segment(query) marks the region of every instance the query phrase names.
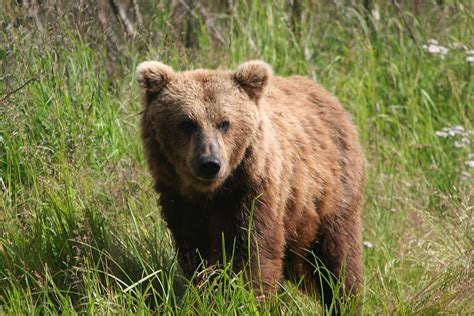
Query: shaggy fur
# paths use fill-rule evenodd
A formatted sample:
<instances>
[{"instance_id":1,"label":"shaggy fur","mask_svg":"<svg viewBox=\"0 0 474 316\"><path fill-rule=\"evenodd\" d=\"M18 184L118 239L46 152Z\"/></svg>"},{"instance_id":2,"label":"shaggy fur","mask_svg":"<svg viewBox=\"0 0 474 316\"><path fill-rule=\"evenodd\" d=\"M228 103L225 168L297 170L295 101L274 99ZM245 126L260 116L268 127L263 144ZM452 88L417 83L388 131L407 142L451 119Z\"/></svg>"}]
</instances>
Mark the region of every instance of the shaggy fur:
<instances>
[{"instance_id":1,"label":"shaggy fur","mask_svg":"<svg viewBox=\"0 0 474 316\"><path fill-rule=\"evenodd\" d=\"M222 259L223 237L226 251L235 250L235 268L241 270L246 262L250 262L250 277L256 288L267 294L274 292L284 277L297 280L304 276L306 289L324 289L324 303L331 302L332 297L327 282L320 283L315 267L323 263L333 276L341 276L345 294L355 294L360 290L362 282L361 231L360 215L365 175L365 164L356 129L336 98L310 79L297 76L284 78L273 75L270 66L260 61L252 61L242 64L235 71L203 70L176 72L169 67L153 60L139 65L137 72L144 108L141 125L144 150L165 219L174 237L179 253L179 261L184 272L191 276L204 258L206 265L216 264ZM204 180L196 174L196 162L204 155L211 155L221 162L219 171L213 180Z\"/></svg>"}]
</instances>

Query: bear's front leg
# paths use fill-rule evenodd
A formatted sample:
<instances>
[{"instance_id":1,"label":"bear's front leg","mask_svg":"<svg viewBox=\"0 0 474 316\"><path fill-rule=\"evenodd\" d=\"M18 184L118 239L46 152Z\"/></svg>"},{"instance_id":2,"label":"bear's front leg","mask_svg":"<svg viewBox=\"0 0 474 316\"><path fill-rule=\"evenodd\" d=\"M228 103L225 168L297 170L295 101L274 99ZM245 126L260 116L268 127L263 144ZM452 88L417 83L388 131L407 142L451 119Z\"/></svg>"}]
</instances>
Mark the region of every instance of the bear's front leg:
<instances>
[{"instance_id":1,"label":"bear's front leg","mask_svg":"<svg viewBox=\"0 0 474 316\"><path fill-rule=\"evenodd\" d=\"M275 256L262 254L262 250L259 246L258 255L256 253L254 259L253 257L251 264L252 284L257 296L257 300L262 300L277 292L279 286L283 276L283 258L279 256Z\"/></svg>"},{"instance_id":2,"label":"bear's front leg","mask_svg":"<svg viewBox=\"0 0 474 316\"><path fill-rule=\"evenodd\" d=\"M248 234L245 239L248 244L246 248L249 253L250 259L248 263L250 272L252 284L259 300L271 295L277 291L283 276L285 237L283 223L281 218L272 206L263 202L257 204L248 220L248 229L243 230Z\"/></svg>"}]
</instances>

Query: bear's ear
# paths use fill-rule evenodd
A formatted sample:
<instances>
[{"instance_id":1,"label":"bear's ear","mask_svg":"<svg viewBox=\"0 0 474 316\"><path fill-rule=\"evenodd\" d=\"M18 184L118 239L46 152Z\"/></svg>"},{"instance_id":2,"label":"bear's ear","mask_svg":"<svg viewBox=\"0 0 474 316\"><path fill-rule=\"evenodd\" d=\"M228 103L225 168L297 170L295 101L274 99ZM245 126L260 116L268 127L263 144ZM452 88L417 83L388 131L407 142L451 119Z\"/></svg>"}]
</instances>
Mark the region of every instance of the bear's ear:
<instances>
[{"instance_id":1,"label":"bear's ear","mask_svg":"<svg viewBox=\"0 0 474 316\"><path fill-rule=\"evenodd\" d=\"M244 90L249 96L253 101L258 101L262 94L264 89L268 82L272 74L272 70L270 66L262 61L256 60L250 61L241 64L233 74L233 78Z\"/></svg>"},{"instance_id":2,"label":"bear's ear","mask_svg":"<svg viewBox=\"0 0 474 316\"><path fill-rule=\"evenodd\" d=\"M136 71L136 77L142 93L144 95L146 102L151 101L151 97L155 96L169 83L175 73L171 67L156 61L146 61L139 64Z\"/></svg>"}]
</instances>

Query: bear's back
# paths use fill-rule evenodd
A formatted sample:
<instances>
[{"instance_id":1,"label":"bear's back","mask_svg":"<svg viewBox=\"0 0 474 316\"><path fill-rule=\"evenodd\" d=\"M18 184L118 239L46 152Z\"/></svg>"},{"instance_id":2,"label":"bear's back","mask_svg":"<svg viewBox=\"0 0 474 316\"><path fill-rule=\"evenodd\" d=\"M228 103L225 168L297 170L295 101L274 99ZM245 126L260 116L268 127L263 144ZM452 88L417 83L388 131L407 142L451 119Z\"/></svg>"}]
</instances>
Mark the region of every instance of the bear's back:
<instances>
[{"instance_id":1,"label":"bear's back","mask_svg":"<svg viewBox=\"0 0 474 316\"><path fill-rule=\"evenodd\" d=\"M286 152L286 160L292 161L294 165L290 172L293 176L293 190L301 190L301 186L308 186L309 191L324 193L325 187L331 189L336 200L330 203L332 208L342 208L354 203L358 203L362 197L365 173L365 161L360 144L357 130L351 120L350 116L334 96L317 83L308 78L300 76L294 76L286 78L274 76L270 82L261 102L262 111L268 116L280 144L282 150ZM301 183L306 179L307 183Z\"/></svg>"}]
</instances>

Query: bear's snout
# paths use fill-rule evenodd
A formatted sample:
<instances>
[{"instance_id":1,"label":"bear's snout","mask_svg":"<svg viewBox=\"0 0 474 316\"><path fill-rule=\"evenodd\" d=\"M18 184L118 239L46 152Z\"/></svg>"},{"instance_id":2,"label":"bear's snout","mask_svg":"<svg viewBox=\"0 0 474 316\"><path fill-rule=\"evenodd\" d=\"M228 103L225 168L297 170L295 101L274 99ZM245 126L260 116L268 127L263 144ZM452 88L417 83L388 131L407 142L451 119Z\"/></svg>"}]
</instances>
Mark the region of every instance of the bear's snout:
<instances>
[{"instance_id":1,"label":"bear's snout","mask_svg":"<svg viewBox=\"0 0 474 316\"><path fill-rule=\"evenodd\" d=\"M212 180L216 177L219 172L221 168L221 164L220 160L213 156L203 156L199 158L197 172L198 177L207 180Z\"/></svg>"}]
</instances>

